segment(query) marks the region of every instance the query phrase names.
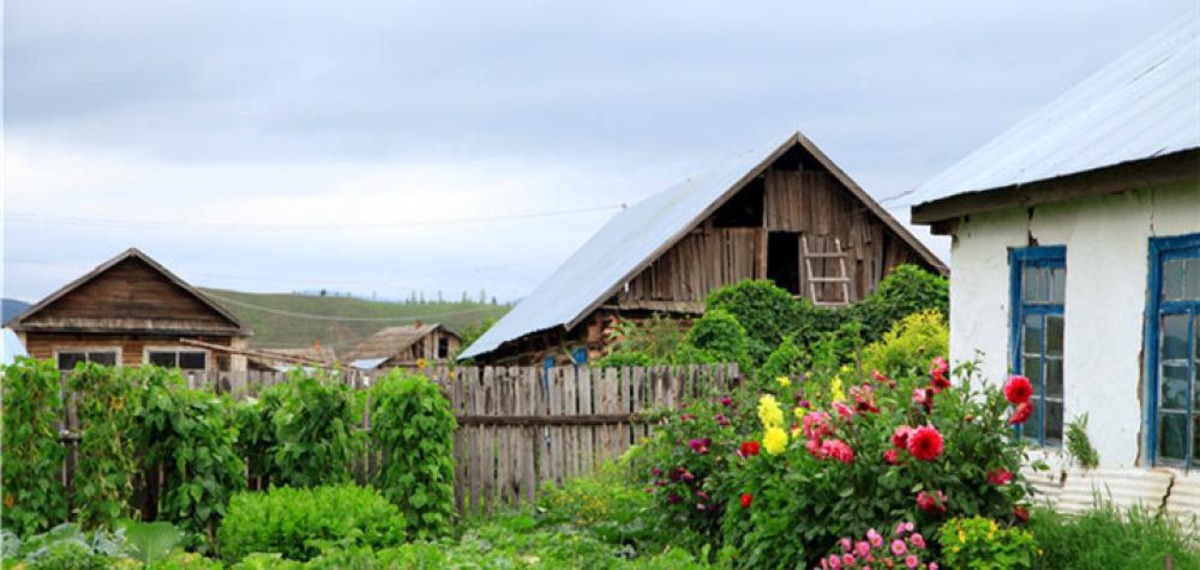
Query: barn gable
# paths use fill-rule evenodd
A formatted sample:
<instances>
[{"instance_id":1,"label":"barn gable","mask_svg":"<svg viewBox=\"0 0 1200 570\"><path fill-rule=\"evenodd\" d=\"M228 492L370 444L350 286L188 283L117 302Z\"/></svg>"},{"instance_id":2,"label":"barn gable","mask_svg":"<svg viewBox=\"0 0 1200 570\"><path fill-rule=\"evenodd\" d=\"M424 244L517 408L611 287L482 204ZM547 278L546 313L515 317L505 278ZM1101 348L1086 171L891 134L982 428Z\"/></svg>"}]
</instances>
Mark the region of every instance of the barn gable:
<instances>
[{"instance_id":1,"label":"barn gable","mask_svg":"<svg viewBox=\"0 0 1200 570\"><path fill-rule=\"evenodd\" d=\"M748 278L786 279L788 268L777 270L768 247L775 242L777 251L792 252L790 273L801 274L801 235L814 251L823 251L837 239L849 257L847 271L855 297L872 289L888 268L908 260L944 274L946 266L800 133L793 133L765 153L747 153L714 172L685 181L620 212L540 286L463 353L463 358L483 355L503 347L511 351L519 340L540 331L570 331L600 308L637 309L695 314L701 310L704 297L713 289ZM805 285L801 277L787 287L799 294ZM778 244L791 239L791 244L780 248Z\"/></svg>"}]
</instances>

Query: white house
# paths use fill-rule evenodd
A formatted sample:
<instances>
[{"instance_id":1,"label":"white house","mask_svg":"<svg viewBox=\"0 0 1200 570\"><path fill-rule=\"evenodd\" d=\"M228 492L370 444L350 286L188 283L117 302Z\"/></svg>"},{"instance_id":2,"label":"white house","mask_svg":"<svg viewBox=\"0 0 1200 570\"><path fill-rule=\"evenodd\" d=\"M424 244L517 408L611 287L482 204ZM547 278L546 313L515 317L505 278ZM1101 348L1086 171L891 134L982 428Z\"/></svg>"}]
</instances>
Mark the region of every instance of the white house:
<instances>
[{"instance_id":1,"label":"white house","mask_svg":"<svg viewBox=\"0 0 1200 570\"><path fill-rule=\"evenodd\" d=\"M1089 436L1108 472L1137 467L1141 477L1174 477L1200 464L1200 20L1192 17L1177 23L1108 66L919 188L911 219L951 238L951 351L953 360L969 360L982 353L982 373L994 382L1016 372L1030 378L1037 388L1036 412L1021 432L1054 463L1062 457L1064 422L1086 413L1090 419Z\"/></svg>"}]
</instances>

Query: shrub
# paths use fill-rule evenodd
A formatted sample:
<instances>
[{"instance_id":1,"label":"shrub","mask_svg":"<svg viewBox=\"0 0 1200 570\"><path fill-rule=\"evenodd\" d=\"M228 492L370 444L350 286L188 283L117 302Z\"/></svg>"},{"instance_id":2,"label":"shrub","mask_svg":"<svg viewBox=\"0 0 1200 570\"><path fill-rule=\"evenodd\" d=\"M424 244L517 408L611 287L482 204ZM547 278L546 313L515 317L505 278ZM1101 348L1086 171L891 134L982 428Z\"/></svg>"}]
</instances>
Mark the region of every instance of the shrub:
<instances>
[{"instance_id":1,"label":"shrub","mask_svg":"<svg viewBox=\"0 0 1200 570\"><path fill-rule=\"evenodd\" d=\"M65 493L60 476L64 454L57 427L62 413L62 402L60 396L60 374L52 362L18 358L15 365L0 367L0 415L3 419L3 442L4 462L0 483L3 493L1 513L4 526L25 536L48 529L52 526L66 520L67 510Z\"/></svg>"},{"instance_id":2,"label":"shrub","mask_svg":"<svg viewBox=\"0 0 1200 570\"><path fill-rule=\"evenodd\" d=\"M351 397L346 386L334 379L297 373L287 383L280 385L279 406L271 416L274 431L275 445L272 457L275 464L273 471L273 483L301 487L309 487L350 481L350 462L360 445L355 436Z\"/></svg>"},{"instance_id":3,"label":"shrub","mask_svg":"<svg viewBox=\"0 0 1200 570\"><path fill-rule=\"evenodd\" d=\"M812 361L811 356L796 343L792 335L788 335L769 356L757 375L763 382L770 382L779 377L800 378L804 377L806 372L811 369Z\"/></svg>"},{"instance_id":4,"label":"shrub","mask_svg":"<svg viewBox=\"0 0 1200 570\"><path fill-rule=\"evenodd\" d=\"M882 568L903 568L929 570L937 570L938 564L929 561L926 550L928 546L926 540L920 533L914 532L915 527L912 522L899 522L894 527L894 531L888 531L889 527L883 527L883 534L872 528L856 540L850 537L843 537L839 542L839 548L820 561L821 568L859 569Z\"/></svg>"},{"instance_id":5,"label":"shrub","mask_svg":"<svg viewBox=\"0 0 1200 570\"><path fill-rule=\"evenodd\" d=\"M78 400L78 416L82 431L78 451L80 460L75 473L74 503L77 520L85 528L111 527L116 520L133 515L129 503L133 490L133 481L137 472L136 449L138 428L136 420L140 403L140 392L136 390L134 380L136 368L111 368L89 363L78 366L69 380L69 387L76 392Z\"/></svg>"},{"instance_id":6,"label":"shrub","mask_svg":"<svg viewBox=\"0 0 1200 570\"><path fill-rule=\"evenodd\" d=\"M1037 545L1030 533L1018 528L1003 528L994 520L977 516L970 518L956 518L941 527L938 537L943 559L948 567L979 570L1004 570L1030 568L1036 557Z\"/></svg>"},{"instance_id":7,"label":"shrub","mask_svg":"<svg viewBox=\"0 0 1200 570\"><path fill-rule=\"evenodd\" d=\"M437 536L446 532L454 514L454 476L455 466L453 439L456 422L448 401L437 386L424 377L395 371L380 380L373 389L372 432L382 449L382 468L376 479L376 485L390 501L399 506L407 518L410 534L422 538Z\"/></svg>"},{"instance_id":8,"label":"shrub","mask_svg":"<svg viewBox=\"0 0 1200 570\"><path fill-rule=\"evenodd\" d=\"M642 488L631 484L625 469L613 463L604 463L589 475L570 479L559 485L548 483L541 489L537 501L541 522L552 525L567 524L591 532L606 542L614 544L669 544L673 531L665 532L646 519L653 508L654 498Z\"/></svg>"},{"instance_id":9,"label":"shrub","mask_svg":"<svg viewBox=\"0 0 1200 570\"><path fill-rule=\"evenodd\" d=\"M305 561L319 554L323 545L337 544L346 547L363 546L383 548L399 544L404 541L406 520L402 513L375 490L349 485L302 489L278 487L264 493L254 492L237 493L231 500L228 513L218 533L218 543L222 557L230 564L254 552L279 552L287 559Z\"/></svg>"},{"instance_id":10,"label":"shrub","mask_svg":"<svg viewBox=\"0 0 1200 570\"><path fill-rule=\"evenodd\" d=\"M211 540L224 513L230 496L245 486L245 465L235 450L236 428L228 423L225 402L212 394L188 389L179 371L170 371L153 367L142 367L139 372L144 390L143 403L138 416L140 427L140 443L147 473L162 473L163 486L160 491L157 508L158 519L176 522L188 531L201 534Z\"/></svg>"},{"instance_id":11,"label":"shrub","mask_svg":"<svg viewBox=\"0 0 1200 570\"><path fill-rule=\"evenodd\" d=\"M646 366L672 363L685 334L684 329L679 321L656 314L650 318L639 321L619 318L611 325L606 333L606 354L591 365L597 367Z\"/></svg>"},{"instance_id":12,"label":"shrub","mask_svg":"<svg viewBox=\"0 0 1200 570\"><path fill-rule=\"evenodd\" d=\"M716 310L726 311L735 318L747 332L747 349L750 360L756 366L761 365L788 334L793 334L801 328L801 315L804 309L790 293L767 280L746 280L736 284L723 287L711 292L706 300L706 315Z\"/></svg>"},{"instance_id":13,"label":"shrub","mask_svg":"<svg viewBox=\"0 0 1200 570\"><path fill-rule=\"evenodd\" d=\"M694 323L680 346L676 360L681 363L694 364L737 363L744 374L749 374L753 370L747 348L747 335L746 330L733 315L721 309L713 309L708 311Z\"/></svg>"},{"instance_id":14,"label":"shrub","mask_svg":"<svg viewBox=\"0 0 1200 570\"><path fill-rule=\"evenodd\" d=\"M1171 517L1135 507L1123 514L1107 503L1101 507L1073 518L1045 509L1035 509L1030 519L1030 530L1042 552L1038 567L1088 570L1164 568L1168 556L1177 568L1200 568L1200 556L1195 547L1197 537L1195 532Z\"/></svg>"},{"instance_id":15,"label":"shrub","mask_svg":"<svg viewBox=\"0 0 1200 570\"><path fill-rule=\"evenodd\" d=\"M890 330L893 323L910 314L930 310L948 314L949 308L949 283L946 278L930 273L914 265L905 264L897 267L883 279L872 293L848 309L850 318L862 322L864 337L869 341L877 340Z\"/></svg>"},{"instance_id":16,"label":"shrub","mask_svg":"<svg viewBox=\"0 0 1200 570\"><path fill-rule=\"evenodd\" d=\"M942 314L934 311L926 311L911 314L893 324L891 328L879 341L867 346L863 352L863 368L868 371L878 370L893 375L910 375L920 373L933 357L947 353L949 348L949 328Z\"/></svg>"},{"instance_id":17,"label":"shrub","mask_svg":"<svg viewBox=\"0 0 1200 570\"><path fill-rule=\"evenodd\" d=\"M279 443L276 438L273 417L281 405L281 399L285 386L275 386L264 391L259 398L249 398L237 404L234 409L233 420L238 432L237 443L238 454L246 460L247 475L252 489L266 489L272 479L278 479L279 471L272 459Z\"/></svg>"}]
</instances>

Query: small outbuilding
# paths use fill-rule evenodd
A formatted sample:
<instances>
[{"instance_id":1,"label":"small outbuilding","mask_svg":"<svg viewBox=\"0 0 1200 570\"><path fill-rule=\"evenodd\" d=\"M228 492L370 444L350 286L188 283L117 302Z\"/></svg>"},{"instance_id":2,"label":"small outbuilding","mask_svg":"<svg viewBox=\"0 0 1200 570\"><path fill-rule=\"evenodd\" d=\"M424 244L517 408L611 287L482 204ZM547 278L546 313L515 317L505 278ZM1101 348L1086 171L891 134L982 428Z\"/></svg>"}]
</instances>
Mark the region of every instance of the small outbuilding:
<instances>
[{"instance_id":1,"label":"small outbuilding","mask_svg":"<svg viewBox=\"0 0 1200 570\"><path fill-rule=\"evenodd\" d=\"M94 362L107 365L137 366L151 364L197 371L246 371L246 359L241 355L185 344L184 339L239 350L245 349L252 332L231 313L139 250L132 247L104 263L30 307L4 325L14 331L30 356L40 359L54 359L61 370L73 369L78 362Z\"/></svg>"},{"instance_id":2,"label":"small outbuilding","mask_svg":"<svg viewBox=\"0 0 1200 570\"><path fill-rule=\"evenodd\" d=\"M414 365L421 361L430 363L441 362L453 357L461 348L462 341L458 335L441 324L418 322L412 325L390 327L383 329L364 340L340 358L341 361L355 368L366 369L379 369Z\"/></svg>"}]
</instances>

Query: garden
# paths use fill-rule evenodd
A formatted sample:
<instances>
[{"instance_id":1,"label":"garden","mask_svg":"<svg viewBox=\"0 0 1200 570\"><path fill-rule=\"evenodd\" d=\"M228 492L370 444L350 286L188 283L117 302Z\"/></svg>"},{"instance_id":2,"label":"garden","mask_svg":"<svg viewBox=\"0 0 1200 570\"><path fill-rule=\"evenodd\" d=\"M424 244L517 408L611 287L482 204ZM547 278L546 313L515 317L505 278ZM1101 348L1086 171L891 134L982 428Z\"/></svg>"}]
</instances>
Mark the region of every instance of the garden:
<instances>
[{"instance_id":1,"label":"garden","mask_svg":"<svg viewBox=\"0 0 1200 570\"><path fill-rule=\"evenodd\" d=\"M704 316L687 327L663 317L614 324L609 353L599 366L737 362L745 373L739 389L708 394L655 413L655 434L588 476L544 486L534 508L512 509L487 518L462 518L455 512L453 434L457 424L440 387L421 376L397 370L361 392L322 374L303 374L243 401L189 389L178 371L80 366L67 379L81 430L76 434L61 433L65 407L60 374L51 363L25 360L3 370L3 567L28 569L51 568L910 568L1164 568L1200 568L1193 529L1157 512L1104 509L1069 518L1039 506L1020 470L1029 459L1014 429L1030 416L1031 383L1022 378L982 379L972 363L947 363L946 280L903 266L863 302L841 309L816 308L765 282L750 281L713 292ZM64 487L61 474L69 444L77 449L71 488ZM1076 430L1073 448L1087 450L1086 431ZM371 431L358 430L363 413L371 415Z\"/></svg>"}]
</instances>

